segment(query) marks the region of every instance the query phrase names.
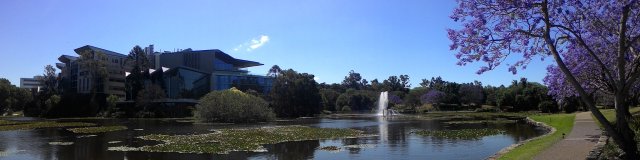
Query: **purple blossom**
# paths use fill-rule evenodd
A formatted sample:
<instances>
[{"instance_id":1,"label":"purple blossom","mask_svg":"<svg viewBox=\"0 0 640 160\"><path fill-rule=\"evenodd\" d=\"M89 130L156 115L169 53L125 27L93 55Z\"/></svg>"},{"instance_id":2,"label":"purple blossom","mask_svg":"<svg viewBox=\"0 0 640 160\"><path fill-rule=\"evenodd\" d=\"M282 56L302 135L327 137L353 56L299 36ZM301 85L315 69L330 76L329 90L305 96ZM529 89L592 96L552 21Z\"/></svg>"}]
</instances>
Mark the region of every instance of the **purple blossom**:
<instances>
[{"instance_id":1,"label":"purple blossom","mask_svg":"<svg viewBox=\"0 0 640 160\"><path fill-rule=\"evenodd\" d=\"M448 29L448 35L452 43L449 48L457 51L456 56L459 65L475 62L486 63L478 70L480 74L495 68L508 59L513 60L508 67L510 72L516 74L519 69L525 69L534 57L544 58L551 55L559 66L548 66L548 74L544 81L550 88L549 93L557 98L579 95L585 97L600 93L615 95L617 114L628 114L627 100L631 92L638 90L638 79L640 79L640 15L640 1L619 0L615 1L605 1L561 0L557 1L539 0L457 0L458 4L450 18L463 24L461 29ZM628 155L621 159L638 157L636 141L627 124L612 126L595 107L594 102L589 99L584 99L608 133Z\"/></svg>"},{"instance_id":2,"label":"purple blossom","mask_svg":"<svg viewBox=\"0 0 640 160\"><path fill-rule=\"evenodd\" d=\"M445 97L446 96L444 92L436 90L430 90L430 91L420 97L423 104L424 103L429 103L434 104L439 103L443 101Z\"/></svg>"},{"instance_id":3,"label":"purple blossom","mask_svg":"<svg viewBox=\"0 0 640 160\"><path fill-rule=\"evenodd\" d=\"M399 104L403 103L403 100L399 97L395 95L391 94L389 94L388 97L389 103L395 104Z\"/></svg>"}]
</instances>

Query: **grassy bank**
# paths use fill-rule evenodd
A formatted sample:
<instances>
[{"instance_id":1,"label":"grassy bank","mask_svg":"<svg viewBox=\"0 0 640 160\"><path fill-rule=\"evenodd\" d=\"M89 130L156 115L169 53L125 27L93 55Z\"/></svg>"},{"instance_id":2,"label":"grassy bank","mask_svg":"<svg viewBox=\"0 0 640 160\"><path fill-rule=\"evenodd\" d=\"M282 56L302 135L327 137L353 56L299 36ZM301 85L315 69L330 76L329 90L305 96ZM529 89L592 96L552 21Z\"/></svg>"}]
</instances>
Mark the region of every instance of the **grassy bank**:
<instances>
[{"instance_id":1,"label":"grassy bank","mask_svg":"<svg viewBox=\"0 0 640 160\"><path fill-rule=\"evenodd\" d=\"M562 133L570 133L572 129L574 124L575 114L551 114L549 115L538 115L530 116L530 118L536 121L544 123L556 129L555 133L530 141L520 146L501 156L499 159L531 159L538 154L558 141L562 139Z\"/></svg>"},{"instance_id":2,"label":"grassy bank","mask_svg":"<svg viewBox=\"0 0 640 160\"><path fill-rule=\"evenodd\" d=\"M600 158L609 159L613 159L618 158L617 156L621 153L619 152L618 147L612 139L609 139L609 143L606 144L603 148L603 150ZM636 139L640 139L640 133L638 132L639 128L637 124L633 124L635 119L636 123L639 118L640 120L640 115L636 115L640 112L640 107L634 107L629 109L630 113L635 116L633 117L635 118L630 119L629 123L631 124L631 128L636 131ZM613 109L602 109L600 110L607 120L613 124L615 124L616 120L615 110ZM600 122L596 120L597 124L602 128L602 126Z\"/></svg>"},{"instance_id":3,"label":"grassy bank","mask_svg":"<svg viewBox=\"0 0 640 160\"><path fill-rule=\"evenodd\" d=\"M600 110L607 120L611 122L615 122L616 115L615 114L615 109L602 109ZM630 113L633 114L640 112L640 107L634 107L629 109ZM598 124L601 128L602 126L599 121L596 120L594 116L594 119Z\"/></svg>"}]
</instances>

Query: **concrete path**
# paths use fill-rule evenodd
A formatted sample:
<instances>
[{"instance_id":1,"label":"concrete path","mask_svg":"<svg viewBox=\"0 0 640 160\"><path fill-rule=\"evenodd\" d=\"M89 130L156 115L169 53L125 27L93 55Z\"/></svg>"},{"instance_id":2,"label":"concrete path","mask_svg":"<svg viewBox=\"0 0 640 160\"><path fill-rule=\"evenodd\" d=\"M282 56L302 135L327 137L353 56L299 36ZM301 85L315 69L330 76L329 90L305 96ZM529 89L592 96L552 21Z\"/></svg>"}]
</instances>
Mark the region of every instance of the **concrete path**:
<instances>
[{"instance_id":1,"label":"concrete path","mask_svg":"<svg viewBox=\"0 0 640 160\"><path fill-rule=\"evenodd\" d=\"M571 133L567 135L564 139L558 142L535 157L534 159L539 160L584 160L597 142L599 137L600 137L601 131L594 120L593 120L590 112L582 112L576 114L574 125Z\"/></svg>"}]
</instances>

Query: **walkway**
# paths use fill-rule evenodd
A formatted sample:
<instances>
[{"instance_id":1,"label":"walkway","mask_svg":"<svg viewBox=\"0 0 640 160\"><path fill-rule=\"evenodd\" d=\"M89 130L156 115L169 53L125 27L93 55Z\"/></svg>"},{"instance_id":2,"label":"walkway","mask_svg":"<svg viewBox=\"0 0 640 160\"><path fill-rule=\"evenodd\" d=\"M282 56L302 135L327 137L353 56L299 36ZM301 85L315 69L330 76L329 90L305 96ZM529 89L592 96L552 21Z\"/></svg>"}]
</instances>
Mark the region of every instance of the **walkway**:
<instances>
[{"instance_id":1,"label":"walkway","mask_svg":"<svg viewBox=\"0 0 640 160\"><path fill-rule=\"evenodd\" d=\"M540 160L548 160L552 159L557 160L584 160L597 142L599 137L600 137L601 131L596 122L592 119L591 112L582 112L576 114L575 121L573 128L570 134L563 139L541 153L533 159Z\"/></svg>"}]
</instances>

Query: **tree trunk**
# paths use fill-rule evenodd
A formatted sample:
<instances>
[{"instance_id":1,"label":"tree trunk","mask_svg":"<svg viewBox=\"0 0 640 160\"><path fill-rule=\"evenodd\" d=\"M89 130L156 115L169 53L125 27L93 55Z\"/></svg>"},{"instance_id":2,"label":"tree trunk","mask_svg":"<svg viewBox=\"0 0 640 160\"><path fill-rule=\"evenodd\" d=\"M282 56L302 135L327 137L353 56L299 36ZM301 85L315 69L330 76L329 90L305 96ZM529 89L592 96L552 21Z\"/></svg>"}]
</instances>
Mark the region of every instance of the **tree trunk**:
<instances>
[{"instance_id":1,"label":"tree trunk","mask_svg":"<svg viewBox=\"0 0 640 160\"><path fill-rule=\"evenodd\" d=\"M584 89L564 63L550 35L552 24L550 21L547 5L548 1L544 0L542 6L541 10L543 13L543 19L545 24L545 28L543 38L559 68L565 76L567 80L579 94L582 100L587 106L596 119L601 123L605 130L611 137L626 153L622 158L625 159L633 159L638 157L637 150L636 151L637 145L633 135L635 134L630 129L627 119L628 107L623 106L627 104L621 103L620 107L616 107L616 114L621 115L616 117L620 119L615 127L608 121L595 105L594 101ZM625 84L622 81L617 83L618 89L616 92L616 102L624 102L625 97L627 92L623 89ZM624 68L624 62L619 61L618 67ZM619 69L620 75L624 75L624 69ZM619 76L622 78L626 76ZM621 56L617 57L621 59Z\"/></svg>"},{"instance_id":2,"label":"tree trunk","mask_svg":"<svg viewBox=\"0 0 640 160\"><path fill-rule=\"evenodd\" d=\"M634 131L629 127L629 122L628 120L632 117L629 111L629 107L627 101L627 94L624 92L616 93L615 99L616 127L621 136L622 142L617 143L620 147L625 153L623 156L624 159L634 159L638 157L637 143L636 143Z\"/></svg>"}]
</instances>

